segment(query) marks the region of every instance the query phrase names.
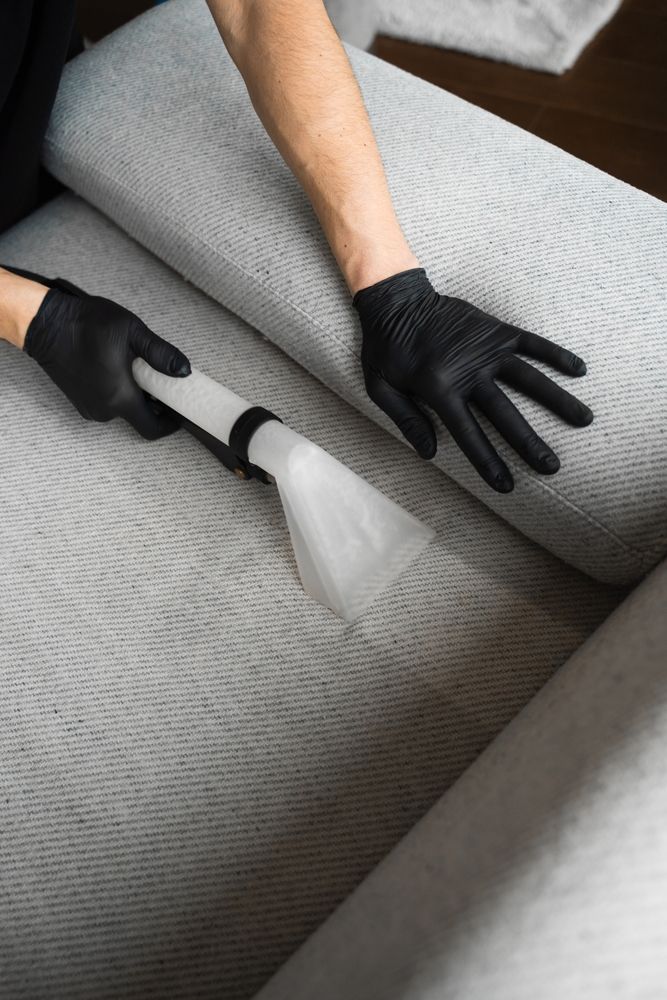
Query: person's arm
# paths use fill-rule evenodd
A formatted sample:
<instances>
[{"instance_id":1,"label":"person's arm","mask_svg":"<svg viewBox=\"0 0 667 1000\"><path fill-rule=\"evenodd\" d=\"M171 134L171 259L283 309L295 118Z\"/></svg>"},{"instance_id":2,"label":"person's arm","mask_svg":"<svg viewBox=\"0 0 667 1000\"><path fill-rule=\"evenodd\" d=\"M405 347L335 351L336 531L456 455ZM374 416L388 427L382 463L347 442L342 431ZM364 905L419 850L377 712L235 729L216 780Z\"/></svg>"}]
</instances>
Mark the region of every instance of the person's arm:
<instances>
[{"instance_id":1,"label":"person's arm","mask_svg":"<svg viewBox=\"0 0 667 1000\"><path fill-rule=\"evenodd\" d=\"M516 354L523 354L548 363L566 375L583 376L587 366L570 351L488 315L467 302L436 293L411 250L395 214L380 156L357 83L321 0L207 0L226 47L245 80L251 100L263 124L312 203L359 312L363 334L361 359L368 395L390 417L423 458L432 458L437 448L434 426L420 404L424 403L435 411L484 480L496 491L506 493L514 487L512 475L479 424L471 405L486 415L516 452L540 474L554 474L560 462L547 444L538 437L497 383L501 380L533 398L576 427L592 421L592 411Z\"/></svg>"},{"instance_id":2,"label":"person's arm","mask_svg":"<svg viewBox=\"0 0 667 1000\"><path fill-rule=\"evenodd\" d=\"M0 267L0 338L7 341L22 350L29 324L39 309L48 290L47 286L20 276Z\"/></svg>"},{"instance_id":3,"label":"person's arm","mask_svg":"<svg viewBox=\"0 0 667 1000\"><path fill-rule=\"evenodd\" d=\"M311 202L351 293L397 272L419 265L396 219L380 156L356 79L321 0L207 0L228 51L243 76L257 114Z\"/></svg>"},{"instance_id":4,"label":"person's arm","mask_svg":"<svg viewBox=\"0 0 667 1000\"><path fill-rule=\"evenodd\" d=\"M123 417L146 439L156 439L177 429L179 423L176 417L162 408L156 409L134 380L132 373L132 361L139 356L164 374L180 377L190 374L190 363L182 352L156 335L133 313L108 299L89 295L67 282L0 267L0 337L27 353L40 365L87 420L107 421L117 416Z\"/></svg>"}]
</instances>

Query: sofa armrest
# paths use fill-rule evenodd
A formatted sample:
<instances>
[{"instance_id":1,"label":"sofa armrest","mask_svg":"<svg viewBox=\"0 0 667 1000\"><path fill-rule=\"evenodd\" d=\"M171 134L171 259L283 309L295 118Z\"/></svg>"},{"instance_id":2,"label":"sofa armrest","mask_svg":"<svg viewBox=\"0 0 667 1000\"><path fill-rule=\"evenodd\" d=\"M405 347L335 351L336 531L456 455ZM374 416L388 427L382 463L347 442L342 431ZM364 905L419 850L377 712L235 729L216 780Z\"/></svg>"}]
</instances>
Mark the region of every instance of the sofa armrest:
<instances>
[{"instance_id":1,"label":"sofa armrest","mask_svg":"<svg viewBox=\"0 0 667 1000\"><path fill-rule=\"evenodd\" d=\"M482 1000L554 1000L585 996L589 1000L646 1000L663 995L667 936L667 783L665 779L665 747L667 743L667 563L663 563L611 616L478 759L440 801L257 996L257 1000L429 1000Z\"/></svg>"}]
</instances>

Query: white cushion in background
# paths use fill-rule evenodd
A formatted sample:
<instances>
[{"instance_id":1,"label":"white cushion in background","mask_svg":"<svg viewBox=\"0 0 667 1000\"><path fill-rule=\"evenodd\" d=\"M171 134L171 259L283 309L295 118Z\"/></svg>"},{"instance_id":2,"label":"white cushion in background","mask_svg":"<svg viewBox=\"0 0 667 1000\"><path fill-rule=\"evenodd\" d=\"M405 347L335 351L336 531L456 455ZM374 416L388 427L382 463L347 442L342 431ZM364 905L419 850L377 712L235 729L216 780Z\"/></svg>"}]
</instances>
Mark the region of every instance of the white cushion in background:
<instances>
[{"instance_id":1,"label":"white cushion in background","mask_svg":"<svg viewBox=\"0 0 667 1000\"><path fill-rule=\"evenodd\" d=\"M439 289L468 299L489 312L569 346L589 363L589 376L575 382L556 376L595 410L596 422L586 430L571 428L528 400L519 404L536 429L561 456L562 468L555 478L539 477L501 444L517 483L513 495L496 495L480 479L443 431L436 464L531 538L589 574L617 584L635 581L667 552L667 213L664 205L493 116L364 53L350 51L369 109L400 218L414 247ZM394 427L366 397L358 361L360 335L354 310L309 205L255 116L242 81L220 41L204 0L171 0L118 31L67 66L47 137L45 155L48 168L184 276L252 324L333 389L391 431Z\"/></svg>"},{"instance_id":2,"label":"white cushion in background","mask_svg":"<svg viewBox=\"0 0 667 1000\"><path fill-rule=\"evenodd\" d=\"M615 13L622 0L495 0L491 3L480 0L458 0L454 3L444 3L440 0L376 0L377 26L380 33L449 49L458 49L488 58L514 63L526 67L560 73L571 67L587 44Z\"/></svg>"}]
</instances>

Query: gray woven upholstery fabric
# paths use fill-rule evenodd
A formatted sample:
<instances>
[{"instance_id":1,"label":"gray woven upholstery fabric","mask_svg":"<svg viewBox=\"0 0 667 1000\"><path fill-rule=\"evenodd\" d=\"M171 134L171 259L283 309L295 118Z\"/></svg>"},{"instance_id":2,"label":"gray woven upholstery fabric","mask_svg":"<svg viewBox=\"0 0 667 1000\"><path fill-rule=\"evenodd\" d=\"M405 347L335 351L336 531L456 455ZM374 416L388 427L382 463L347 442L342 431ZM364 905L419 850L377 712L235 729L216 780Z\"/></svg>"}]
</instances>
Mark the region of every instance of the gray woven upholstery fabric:
<instances>
[{"instance_id":1,"label":"gray woven upholstery fabric","mask_svg":"<svg viewBox=\"0 0 667 1000\"><path fill-rule=\"evenodd\" d=\"M259 995L258 1000L485 1000L490 997L502 1000L658 1000L665 995L665 957L667 953L667 784L665 780L665 747L667 740L667 563L663 563L618 609L333 916Z\"/></svg>"},{"instance_id":2,"label":"gray woven upholstery fabric","mask_svg":"<svg viewBox=\"0 0 667 1000\"><path fill-rule=\"evenodd\" d=\"M561 456L562 468L555 478L539 477L500 444L518 485L511 496L495 494L482 481L443 432L436 464L519 529L568 562L602 580L622 584L636 580L667 552L667 297L667 212L664 205L483 111L366 54L351 49L350 54L373 120L399 216L415 249L437 286L505 319L569 346L589 362L589 375L574 388L597 414L591 429L572 429L529 401L519 400L524 413ZM358 321L313 213L254 114L241 79L220 41L203 0L171 0L117 32L67 66L45 145L46 164L60 178L184 276L253 325L345 399L392 431L394 427L367 398L360 374Z\"/></svg>"},{"instance_id":3,"label":"gray woven upholstery fabric","mask_svg":"<svg viewBox=\"0 0 667 1000\"><path fill-rule=\"evenodd\" d=\"M330 392L256 332L185 282L81 201L68 194L0 239L0 261L63 277L133 308L161 335L181 345L197 366L250 399L270 408L437 530L437 537L417 564L359 621L349 626L306 597L300 587L276 489L240 483L184 432L150 445L123 423L87 424L30 358L0 342L0 761L0 993L13 997L249 996L385 854L618 602L620 596L545 553Z\"/></svg>"}]
</instances>

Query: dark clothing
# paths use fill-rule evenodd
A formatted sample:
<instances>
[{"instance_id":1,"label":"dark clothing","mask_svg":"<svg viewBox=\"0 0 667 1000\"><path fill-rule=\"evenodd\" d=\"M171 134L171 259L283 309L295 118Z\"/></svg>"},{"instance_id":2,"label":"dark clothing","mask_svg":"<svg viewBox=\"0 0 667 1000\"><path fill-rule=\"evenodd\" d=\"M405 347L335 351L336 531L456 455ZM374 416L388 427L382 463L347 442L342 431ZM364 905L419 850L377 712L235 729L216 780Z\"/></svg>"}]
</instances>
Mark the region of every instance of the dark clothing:
<instances>
[{"instance_id":1,"label":"dark clothing","mask_svg":"<svg viewBox=\"0 0 667 1000\"><path fill-rule=\"evenodd\" d=\"M55 191L56 183L39 167L40 152L64 63L78 49L74 30L75 0L0 0L0 231L4 230L31 211Z\"/></svg>"}]
</instances>

